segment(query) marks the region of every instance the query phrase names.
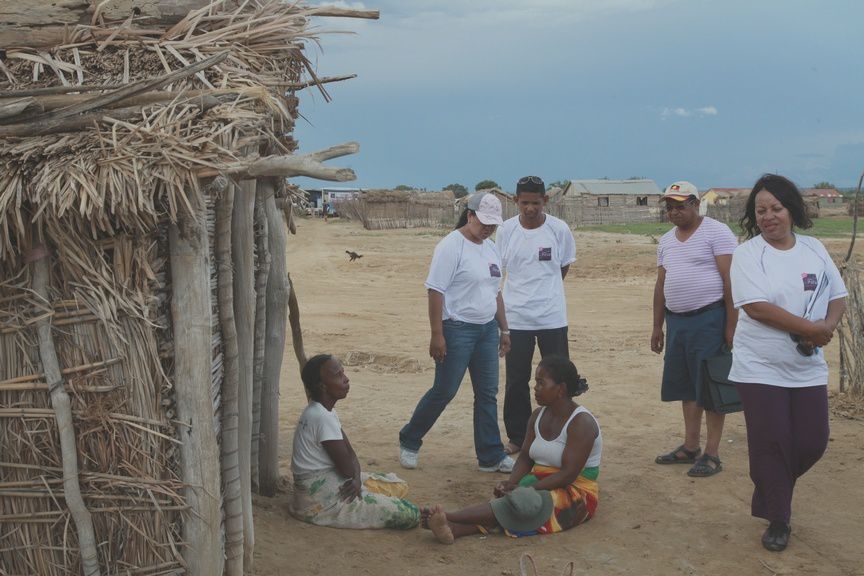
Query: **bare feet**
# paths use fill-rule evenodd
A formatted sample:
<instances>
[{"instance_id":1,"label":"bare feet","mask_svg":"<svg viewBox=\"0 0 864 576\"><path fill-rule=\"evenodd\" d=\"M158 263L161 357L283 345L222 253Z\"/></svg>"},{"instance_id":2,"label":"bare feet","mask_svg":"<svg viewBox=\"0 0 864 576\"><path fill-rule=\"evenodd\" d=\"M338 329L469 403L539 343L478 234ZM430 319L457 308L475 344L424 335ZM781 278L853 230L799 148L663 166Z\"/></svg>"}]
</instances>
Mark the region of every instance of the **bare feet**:
<instances>
[{"instance_id":1,"label":"bare feet","mask_svg":"<svg viewBox=\"0 0 864 576\"><path fill-rule=\"evenodd\" d=\"M426 529L430 529L429 524L429 518L433 511L428 507L420 507L420 524L422 528Z\"/></svg>"},{"instance_id":2,"label":"bare feet","mask_svg":"<svg viewBox=\"0 0 864 576\"><path fill-rule=\"evenodd\" d=\"M450 527L445 513L441 505L436 505L431 510L431 514L428 519L428 526L432 531L439 543L446 544L453 544L455 539Z\"/></svg>"},{"instance_id":3,"label":"bare feet","mask_svg":"<svg viewBox=\"0 0 864 576\"><path fill-rule=\"evenodd\" d=\"M521 451L521 447L509 441L504 447L504 452L508 455L512 455L517 453Z\"/></svg>"}]
</instances>

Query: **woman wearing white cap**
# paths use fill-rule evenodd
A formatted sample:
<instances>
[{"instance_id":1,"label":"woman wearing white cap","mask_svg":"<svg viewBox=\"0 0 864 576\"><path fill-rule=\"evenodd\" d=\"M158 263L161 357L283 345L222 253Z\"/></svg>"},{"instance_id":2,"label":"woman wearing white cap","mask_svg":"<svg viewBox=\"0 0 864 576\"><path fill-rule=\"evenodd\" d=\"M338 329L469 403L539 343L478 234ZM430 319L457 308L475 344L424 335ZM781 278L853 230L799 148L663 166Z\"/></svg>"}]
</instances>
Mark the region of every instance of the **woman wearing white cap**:
<instances>
[{"instance_id":1,"label":"woman wearing white cap","mask_svg":"<svg viewBox=\"0 0 864 576\"><path fill-rule=\"evenodd\" d=\"M404 468L417 468L418 453L424 437L456 394L466 371L470 372L475 397L473 418L475 451L481 471L510 473L515 462L504 452L497 420L497 401L499 366L498 358L509 352L510 340L500 288L501 280L501 264L498 251L490 237L502 222L500 201L493 193L479 192L469 197L464 211L454 231L441 240L436 246L426 283L431 334L429 353L436 363L434 384L420 400L410 420L400 431L400 463Z\"/></svg>"}]
</instances>

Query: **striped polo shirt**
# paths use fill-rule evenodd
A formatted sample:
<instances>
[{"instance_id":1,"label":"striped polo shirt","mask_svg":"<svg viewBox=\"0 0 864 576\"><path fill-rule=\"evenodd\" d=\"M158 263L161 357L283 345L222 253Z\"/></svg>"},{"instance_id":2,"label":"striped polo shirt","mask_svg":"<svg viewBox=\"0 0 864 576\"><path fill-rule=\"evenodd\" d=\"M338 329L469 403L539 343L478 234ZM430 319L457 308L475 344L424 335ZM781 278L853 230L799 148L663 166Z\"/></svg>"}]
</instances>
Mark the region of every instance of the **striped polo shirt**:
<instances>
[{"instance_id":1,"label":"striped polo shirt","mask_svg":"<svg viewBox=\"0 0 864 576\"><path fill-rule=\"evenodd\" d=\"M721 255L731 255L737 246L737 239L727 225L706 216L691 237L685 242L678 241L675 227L661 237L657 251L657 264L666 270L664 289L666 308L673 312L680 313L691 311L723 299L723 281L717 268L715 257Z\"/></svg>"}]
</instances>

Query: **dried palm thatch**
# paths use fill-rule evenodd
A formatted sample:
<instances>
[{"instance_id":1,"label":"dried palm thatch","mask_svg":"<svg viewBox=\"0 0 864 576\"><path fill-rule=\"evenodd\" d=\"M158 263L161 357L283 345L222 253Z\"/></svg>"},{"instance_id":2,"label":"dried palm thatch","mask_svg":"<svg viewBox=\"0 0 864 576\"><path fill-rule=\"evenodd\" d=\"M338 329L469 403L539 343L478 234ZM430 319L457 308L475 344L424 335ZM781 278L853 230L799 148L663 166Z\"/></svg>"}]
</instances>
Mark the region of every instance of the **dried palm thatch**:
<instances>
[{"instance_id":1,"label":"dried palm thatch","mask_svg":"<svg viewBox=\"0 0 864 576\"><path fill-rule=\"evenodd\" d=\"M354 143L299 157L291 133L297 113L296 90L315 85L327 97L323 80L316 77L302 50L305 42L316 40L309 27L309 16L359 14L271 0L151 2L126 1L114 3L95 2L88 21L41 27L29 36L0 22L0 162L0 514L0 574L216 574L224 569L231 575L251 570L251 550L237 551L244 540L238 509L236 448L225 446L227 468L199 481L187 478L181 455L203 428L213 433L206 447L218 456L219 444L237 443L236 386L224 377L235 372L233 335L218 321L230 319L227 248L215 239L217 210L222 231L231 208L201 180L221 174L232 180L303 174L326 179L352 179L353 173L323 166L320 162L356 151ZM194 328L204 357L206 412L200 422L185 415L184 381L175 377L188 369L188 328ZM179 263L171 260L180 244L202 265L195 281L204 286L206 303L187 326L177 309ZM67 396L81 499L90 519L76 513L69 481L77 475L58 429L59 408L52 392L60 385ZM117 4L163 9L194 5L202 7L155 24L134 12L114 13ZM208 538L218 548L209 553L186 529L203 516L200 500L215 500L217 517L207 516ZM22 0L23 9L83 11L88 2L51 4ZM51 371L44 355L45 333L52 342L59 370ZM28 259L50 263L50 275L43 284ZM97 546L93 548L81 537L91 523ZM223 393L230 395L231 407L223 414ZM36 235L47 245L47 253L37 251ZM223 514L218 508L226 494L229 502Z\"/></svg>"}]
</instances>

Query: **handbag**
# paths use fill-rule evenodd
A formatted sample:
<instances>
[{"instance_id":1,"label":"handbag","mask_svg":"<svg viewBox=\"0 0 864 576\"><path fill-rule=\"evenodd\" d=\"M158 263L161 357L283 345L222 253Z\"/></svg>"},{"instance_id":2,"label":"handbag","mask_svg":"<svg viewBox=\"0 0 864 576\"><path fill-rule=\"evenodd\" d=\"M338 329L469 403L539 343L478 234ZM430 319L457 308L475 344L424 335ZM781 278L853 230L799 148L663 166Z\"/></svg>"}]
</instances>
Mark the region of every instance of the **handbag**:
<instances>
[{"instance_id":1,"label":"handbag","mask_svg":"<svg viewBox=\"0 0 864 576\"><path fill-rule=\"evenodd\" d=\"M742 410L741 401L734 383L729 380L729 374L732 364L732 352L724 346L723 351L718 355L704 359L701 373L702 387L702 398L704 409L723 414L734 413Z\"/></svg>"}]
</instances>

